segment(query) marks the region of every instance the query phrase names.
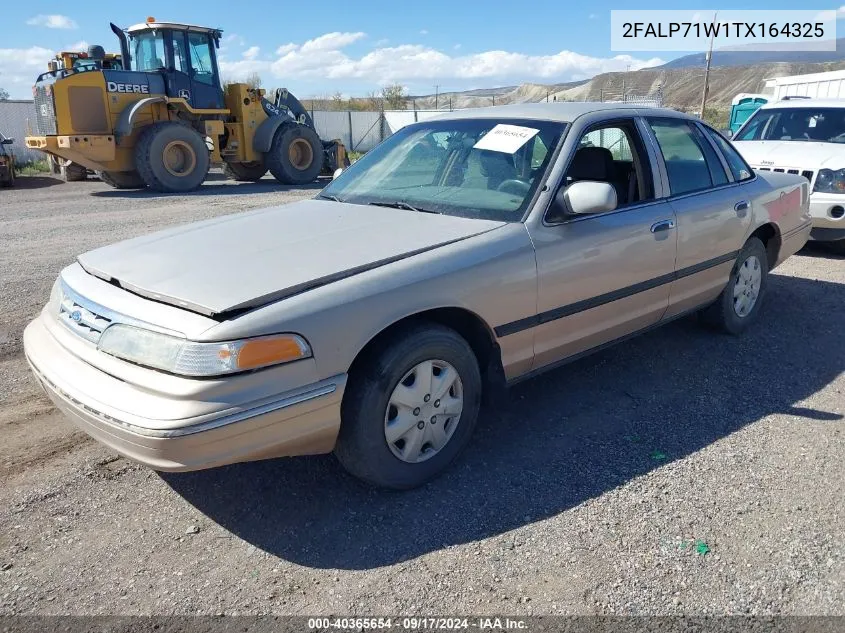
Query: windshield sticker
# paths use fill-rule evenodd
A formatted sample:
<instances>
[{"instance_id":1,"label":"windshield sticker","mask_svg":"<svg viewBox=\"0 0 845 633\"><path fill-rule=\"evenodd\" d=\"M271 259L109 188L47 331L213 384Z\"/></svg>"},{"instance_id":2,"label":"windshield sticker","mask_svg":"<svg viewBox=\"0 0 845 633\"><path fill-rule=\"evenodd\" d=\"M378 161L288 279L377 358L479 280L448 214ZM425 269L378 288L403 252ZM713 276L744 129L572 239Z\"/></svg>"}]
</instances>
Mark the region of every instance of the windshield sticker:
<instances>
[{"instance_id":1,"label":"windshield sticker","mask_svg":"<svg viewBox=\"0 0 845 633\"><path fill-rule=\"evenodd\" d=\"M474 145L474 149L487 150L513 154L538 133L538 129L506 124L498 124L486 134Z\"/></svg>"}]
</instances>

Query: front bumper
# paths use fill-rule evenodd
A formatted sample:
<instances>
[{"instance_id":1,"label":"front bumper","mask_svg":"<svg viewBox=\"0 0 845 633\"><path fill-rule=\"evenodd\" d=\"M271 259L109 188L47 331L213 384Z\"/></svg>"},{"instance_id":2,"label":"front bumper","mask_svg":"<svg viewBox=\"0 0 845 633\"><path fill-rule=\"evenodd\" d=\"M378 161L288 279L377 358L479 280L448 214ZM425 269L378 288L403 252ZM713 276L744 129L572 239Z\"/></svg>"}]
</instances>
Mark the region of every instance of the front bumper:
<instances>
[{"instance_id":1,"label":"front bumper","mask_svg":"<svg viewBox=\"0 0 845 633\"><path fill-rule=\"evenodd\" d=\"M4 164L0 164L0 182L6 182L11 180L11 169L8 165Z\"/></svg>"},{"instance_id":2,"label":"front bumper","mask_svg":"<svg viewBox=\"0 0 845 633\"><path fill-rule=\"evenodd\" d=\"M80 134L78 135L37 136L28 136L24 139L27 148L43 151L72 161L95 171L111 167L116 159L116 143L113 135L100 135Z\"/></svg>"},{"instance_id":3,"label":"front bumper","mask_svg":"<svg viewBox=\"0 0 845 633\"><path fill-rule=\"evenodd\" d=\"M821 193L817 192L810 195L810 214L812 218L812 225L813 229L810 236L811 240L830 241L845 239L845 195Z\"/></svg>"},{"instance_id":4,"label":"front bumper","mask_svg":"<svg viewBox=\"0 0 845 633\"><path fill-rule=\"evenodd\" d=\"M340 406L347 376L342 375L281 393L271 399L228 408L222 411L179 420L177 424L162 428L160 421L144 417L144 411L120 412L97 396L137 388L90 365L72 353L59 342L45 322L48 316L43 313L24 331L24 349L28 362L50 398L79 428L120 454L156 470L169 471L197 470L234 463L285 456L326 453L333 450L340 424ZM176 394L172 394L174 409L181 404ZM166 394L158 393L155 397L159 403ZM136 394L141 402L145 394Z\"/></svg>"}]
</instances>

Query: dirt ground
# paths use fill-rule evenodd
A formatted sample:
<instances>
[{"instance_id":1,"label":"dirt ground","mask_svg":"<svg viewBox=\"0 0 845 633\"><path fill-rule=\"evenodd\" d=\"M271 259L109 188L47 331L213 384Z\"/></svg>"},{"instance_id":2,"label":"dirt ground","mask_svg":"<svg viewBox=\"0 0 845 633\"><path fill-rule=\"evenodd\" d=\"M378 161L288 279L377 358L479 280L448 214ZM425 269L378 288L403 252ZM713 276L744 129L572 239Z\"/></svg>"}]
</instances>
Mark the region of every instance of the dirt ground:
<instances>
[{"instance_id":1,"label":"dirt ground","mask_svg":"<svg viewBox=\"0 0 845 633\"><path fill-rule=\"evenodd\" d=\"M55 275L81 251L167 226L313 196L316 188L285 188L268 179L253 185L214 180L185 197L114 191L97 181L64 184L48 178L20 178L18 187L0 194L0 614L142 614L237 613L402 615L499 614L845 614L845 327L845 261L819 248L805 249L773 274L760 323L738 339L703 330L694 319L683 320L515 387L502 410L486 413L466 454L444 477L416 491L386 494L346 476L332 456L278 460L186 474L158 474L119 458L78 432L49 403L30 376L21 351L21 332L45 302Z\"/></svg>"}]
</instances>

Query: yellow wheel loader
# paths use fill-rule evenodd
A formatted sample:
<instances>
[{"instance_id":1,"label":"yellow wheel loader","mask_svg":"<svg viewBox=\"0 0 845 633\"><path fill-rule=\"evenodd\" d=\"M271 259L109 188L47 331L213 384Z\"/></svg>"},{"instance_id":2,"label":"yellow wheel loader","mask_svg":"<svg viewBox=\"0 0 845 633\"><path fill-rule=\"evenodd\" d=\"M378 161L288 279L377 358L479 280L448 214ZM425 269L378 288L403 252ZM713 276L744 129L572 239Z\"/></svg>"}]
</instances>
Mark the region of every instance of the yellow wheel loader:
<instances>
[{"instance_id":1,"label":"yellow wheel loader","mask_svg":"<svg viewBox=\"0 0 845 633\"><path fill-rule=\"evenodd\" d=\"M348 164L345 148L339 141L322 142L305 107L286 90L277 90L273 102L264 97L266 91L238 83L222 87L216 53L222 33L221 29L148 20L125 30L109 25L120 41L122 69L108 69L99 64L63 68L40 75L34 87L36 134L26 137L26 145L98 172L104 181L117 188L148 188L163 192L185 192L195 189L205 180L211 163L223 163L225 173L235 180L259 180L268 170L280 183L303 185Z\"/></svg>"}]
</instances>

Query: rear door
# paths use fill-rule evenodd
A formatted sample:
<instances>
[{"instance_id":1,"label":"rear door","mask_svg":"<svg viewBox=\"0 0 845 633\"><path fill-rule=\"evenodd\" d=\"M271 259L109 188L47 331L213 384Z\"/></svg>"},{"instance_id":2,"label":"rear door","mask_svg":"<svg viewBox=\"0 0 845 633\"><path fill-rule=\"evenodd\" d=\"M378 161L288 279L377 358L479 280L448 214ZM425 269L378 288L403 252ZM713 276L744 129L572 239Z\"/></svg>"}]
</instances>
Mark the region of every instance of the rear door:
<instances>
[{"instance_id":1,"label":"rear door","mask_svg":"<svg viewBox=\"0 0 845 633\"><path fill-rule=\"evenodd\" d=\"M666 317L675 316L716 298L726 284L734 262L743 243L751 220L751 198L747 196L742 183L736 182L727 165L701 127L692 120L668 117L648 117L647 121L652 140L664 165L664 185L669 193L669 200L677 218L677 237L678 241L676 277L671 286L669 307Z\"/></svg>"},{"instance_id":2,"label":"rear door","mask_svg":"<svg viewBox=\"0 0 845 633\"><path fill-rule=\"evenodd\" d=\"M656 324L667 308L670 284L674 270L676 249L675 219L672 206L656 194L651 158L636 119L631 117L594 124L578 132L579 141L571 155L560 187L566 187L576 180L596 180L608 182L617 189L619 202L617 210L592 215L548 217L530 229L536 252L538 272L538 315L535 330L535 370ZM578 152L583 152L589 161L577 160Z\"/></svg>"}]
</instances>

